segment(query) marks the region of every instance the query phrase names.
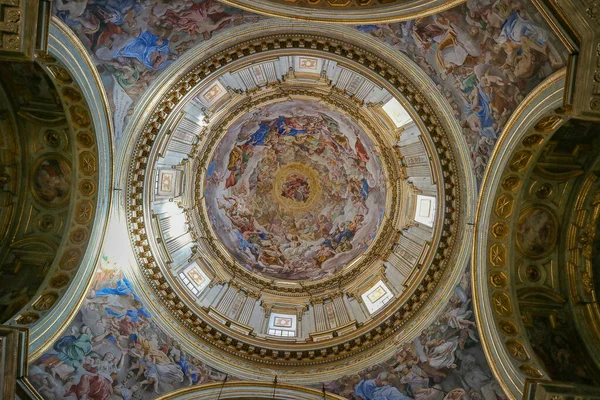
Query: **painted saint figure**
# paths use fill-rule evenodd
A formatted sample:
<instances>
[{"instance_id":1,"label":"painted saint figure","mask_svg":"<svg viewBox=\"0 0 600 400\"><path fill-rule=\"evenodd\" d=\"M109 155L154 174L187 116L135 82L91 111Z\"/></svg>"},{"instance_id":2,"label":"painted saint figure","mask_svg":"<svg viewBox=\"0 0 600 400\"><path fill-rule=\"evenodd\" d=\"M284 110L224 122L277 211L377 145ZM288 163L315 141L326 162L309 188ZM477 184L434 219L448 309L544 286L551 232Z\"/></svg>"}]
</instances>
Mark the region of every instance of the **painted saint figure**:
<instances>
[{"instance_id":1,"label":"painted saint figure","mask_svg":"<svg viewBox=\"0 0 600 400\"><path fill-rule=\"evenodd\" d=\"M177 55L171 52L169 48L169 40L162 39L148 31L144 31L136 38L114 53L114 57L118 57L135 58L148 68L155 69L166 67L168 61L177 59Z\"/></svg>"}]
</instances>

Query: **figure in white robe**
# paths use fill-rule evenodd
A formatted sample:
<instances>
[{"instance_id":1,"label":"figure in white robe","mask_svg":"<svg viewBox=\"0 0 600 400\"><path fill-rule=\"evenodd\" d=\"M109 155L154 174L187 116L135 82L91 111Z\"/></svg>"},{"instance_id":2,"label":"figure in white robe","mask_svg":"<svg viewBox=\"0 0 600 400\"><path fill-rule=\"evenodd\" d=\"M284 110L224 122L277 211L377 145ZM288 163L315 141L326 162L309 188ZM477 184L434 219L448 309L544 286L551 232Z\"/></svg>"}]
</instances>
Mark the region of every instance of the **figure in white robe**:
<instances>
[{"instance_id":1,"label":"figure in white robe","mask_svg":"<svg viewBox=\"0 0 600 400\"><path fill-rule=\"evenodd\" d=\"M436 369L451 368L456 368L455 359L455 350L457 349L458 343L457 338L453 337L447 341L441 340L436 341L436 346L429 349L428 354L428 362L430 366Z\"/></svg>"}]
</instances>

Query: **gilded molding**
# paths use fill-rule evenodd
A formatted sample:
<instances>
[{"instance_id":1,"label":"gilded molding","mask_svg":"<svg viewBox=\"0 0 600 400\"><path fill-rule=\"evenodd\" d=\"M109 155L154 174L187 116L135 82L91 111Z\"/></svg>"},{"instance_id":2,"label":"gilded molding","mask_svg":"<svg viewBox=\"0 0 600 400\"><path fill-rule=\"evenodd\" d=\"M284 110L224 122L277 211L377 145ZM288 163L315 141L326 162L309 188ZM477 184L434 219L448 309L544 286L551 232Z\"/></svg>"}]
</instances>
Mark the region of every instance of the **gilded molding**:
<instances>
[{"instance_id":1,"label":"gilded molding","mask_svg":"<svg viewBox=\"0 0 600 400\"><path fill-rule=\"evenodd\" d=\"M223 399L234 398L271 399L276 395L277 399L295 400L299 399L312 400L343 400L344 398L335 394L303 386L292 385L285 383L274 383L262 381L229 381L221 383L212 383L184 388L158 397L156 400L214 400L216 395Z\"/></svg>"},{"instance_id":2,"label":"gilded molding","mask_svg":"<svg viewBox=\"0 0 600 400\"><path fill-rule=\"evenodd\" d=\"M466 0L412 0L408 1L396 0L387 1L373 0L224 0L224 3L253 12L273 17L318 22L344 24L368 24L398 22L421 18L444 11L462 4Z\"/></svg>"},{"instance_id":3,"label":"gilded molding","mask_svg":"<svg viewBox=\"0 0 600 400\"><path fill-rule=\"evenodd\" d=\"M565 74L564 69L549 77L528 96L519 106L507 124L494 150L488 166L482 185L482 191L479 198L476 219L476 233L473 248L473 267L472 280L474 309L484 351L494 375L508 396L515 399L522 397L524 382L527 377L538 378L540 369L531 365L531 350L527 348L518 305L512 290L515 283L514 254L505 249L514 247L513 238L517 214L513 209L517 203L517 210L521 207L521 194L524 190L523 181L533 165L532 161L543 148L542 143L555 132L545 128L549 119L544 117L561 105ZM508 231L498 236L497 226L507 227ZM559 124L551 124L557 129Z\"/></svg>"},{"instance_id":4,"label":"gilded molding","mask_svg":"<svg viewBox=\"0 0 600 400\"><path fill-rule=\"evenodd\" d=\"M87 199L79 203L77 212L73 211L73 219L78 218L77 225L81 222L88 228L75 228L69 237L74 246L65 247L61 256L56 259L62 272L49 283L53 285L60 285L65 276L71 276L69 284L59 291L63 294L56 299L53 307L48 308L49 295L53 291L45 292L33 299L32 306L35 313L44 312L43 317L34 325L30 327L29 360L35 360L51 346L76 315L90 285L100 253L100 248L103 242L109 214L109 206L112 196L110 189L112 170L112 144L113 131L108 101L98 73L87 51L69 28L64 25L59 19L53 18L50 25L48 55L41 55L40 61L46 59L52 65L60 66L62 69L53 68L57 72L65 73L63 81L70 82L60 89L61 97L67 104L74 103L81 106L75 116L83 127L76 129L78 133L74 134L73 141L81 148L78 159L82 176L78 181L77 191ZM90 238L85 249L78 243L86 237ZM89 124L84 120L89 118Z\"/></svg>"}]
</instances>

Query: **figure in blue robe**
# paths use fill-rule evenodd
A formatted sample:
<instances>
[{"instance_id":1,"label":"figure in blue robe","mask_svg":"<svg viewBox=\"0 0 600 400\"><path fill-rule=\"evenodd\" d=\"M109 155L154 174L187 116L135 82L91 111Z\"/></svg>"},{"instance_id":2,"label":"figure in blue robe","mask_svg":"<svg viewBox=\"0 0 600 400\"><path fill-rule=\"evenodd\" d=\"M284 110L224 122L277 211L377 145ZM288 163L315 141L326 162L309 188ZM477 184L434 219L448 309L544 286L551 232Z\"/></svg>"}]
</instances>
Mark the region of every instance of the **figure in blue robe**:
<instances>
[{"instance_id":1,"label":"figure in blue robe","mask_svg":"<svg viewBox=\"0 0 600 400\"><path fill-rule=\"evenodd\" d=\"M184 374L184 376L189 376L192 383L193 384L195 384L198 380L199 376L198 372L199 372L197 368L191 364L189 362L186 356L182 354L181 354L178 361L176 361L176 364L179 365L182 370Z\"/></svg>"},{"instance_id":2,"label":"figure in blue robe","mask_svg":"<svg viewBox=\"0 0 600 400\"><path fill-rule=\"evenodd\" d=\"M306 130L301 130L293 128L289 126L288 125L284 116L280 116L277 122L278 132L280 135L291 136L296 136L297 134L306 132Z\"/></svg>"},{"instance_id":3,"label":"figure in blue robe","mask_svg":"<svg viewBox=\"0 0 600 400\"><path fill-rule=\"evenodd\" d=\"M244 144L255 146L264 146L270 127L270 126L262 121L259 125L259 127L255 133L251 135L247 142Z\"/></svg>"},{"instance_id":4,"label":"figure in blue robe","mask_svg":"<svg viewBox=\"0 0 600 400\"><path fill-rule=\"evenodd\" d=\"M366 25L362 25L356 26L356 29L362 32L367 33L371 33L379 29L379 28L377 25L369 24Z\"/></svg>"},{"instance_id":5,"label":"figure in blue robe","mask_svg":"<svg viewBox=\"0 0 600 400\"><path fill-rule=\"evenodd\" d=\"M413 400L412 398L404 394L395 387L387 385L380 387L375 390L373 400Z\"/></svg>"},{"instance_id":6,"label":"figure in blue robe","mask_svg":"<svg viewBox=\"0 0 600 400\"><path fill-rule=\"evenodd\" d=\"M82 364L85 357L87 355L92 351L92 335L85 333L83 333L77 336L71 335L64 336L53 345L53 349L57 352L57 357L66 364L74 368L76 368Z\"/></svg>"},{"instance_id":7,"label":"figure in blue robe","mask_svg":"<svg viewBox=\"0 0 600 400\"><path fill-rule=\"evenodd\" d=\"M479 109L475 111L475 113L481 122L482 129L485 131L489 129L493 129L494 120L493 119L490 106L491 100L488 94L478 85L478 103Z\"/></svg>"},{"instance_id":8,"label":"figure in blue robe","mask_svg":"<svg viewBox=\"0 0 600 400\"><path fill-rule=\"evenodd\" d=\"M534 21L527 20L521 17L519 10L515 10L507 18L501 28L501 32L497 40L500 43L510 40L516 43L522 43L522 37L526 37L542 48L546 43L548 39L547 33L544 29L533 22Z\"/></svg>"},{"instance_id":9,"label":"figure in blue robe","mask_svg":"<svg viewBox=\"0 0 600 400\"><path fill-rule=\"evenodd\" d=\"M365 400L412 400L411 398L405 395L396 388L388 385L382 385L382 382L377 379L372 379L370 380L362 380L354 387L354 393Z\"/></svg>"},{"instance_id":10,"label":"figure in blue robe","mask_svg":"<svg viewBox=\"0 0 600 400\"><path fill-rule=\"evenodd\" d=\"M146 67L154 69L158 69L167 65L167 63L163 61L157 65L156 62L158 57L162 57L164 60L173 59L175 55L168 48L169 42L168 40L159 38L155 35L147 31L145 31L132 41L127 44L123 47L115 52L114 57L123 57L134 58L140 61Z\"/></svg>"},{"instance_id":11,"label":"figure in blue robe","mask_svg":"<svg viewBox=\"0 0 600 400\"><path fill-rule=\"evenodd\" d=\"M234 230L234 232L236 235L238 239L238 248L242 251L246 250L244 249L249 249L252 255L254 255L256 259L258 259L259 254L258 250L255 245L245 240L241 232Z\"/></svg>"},{"instance_id":12,"label":"figure in blue robe","mask_svg":"<svg viewBox=\"0 0 600 400\"><path fill-rule=\"evenodd\" d=\"M488 94L478 85L476 91L477 89L477 102L476 107L473 107L473 104L467 104L467 113L472 112L476 115L479 120L481 124L481 134L488 137L496 138L496 134L493 127L494 121L491 110L490 106L491 100Z\"/></svg>"},{"instance_id":13,"label":"figure in blue robe","mask_svg":"<svg viewBox=\"0 0 600 400\"><path fill-rule=\"evenodd\" d=\"M362 180L362 185L360 191L360 193L364 200L366 201L368 197L369 189L368 183L366 179L364 177Z\"/></svg>"},{"instance_id":14,"label":"figure in blue robe","mask_svg":"<svg viewBox=\"0 0 600 400\"><path fill-rule=\"evenodd\" d=\"M337 244L341 243L343 239L347 239L348 241L352 240L355 234L355 232L348 228L345 229L345 230L341 232L336 236L334 240L336 244Z\"/></svg>"},{"instance_id":15,"label":"figure in blue robe","mask_svg":"<svg viewBox=\"0 0 600 400\"><path fill-rule=\"evenodd\" d=\"M95 292L96 297L101 297L111 295L126 296L131 295L136 301L140 301L139 297L134 293L133 288L131 282L127 278L123 278L117 282L117 288L104 288L99 290Z\"/></svg>"},{"instance_id":16,"label":"figure in blue robe","mask_svg":"<svg viewBox=\"0 0 600 400\"><path fill-rule=\"evenodd\" d=\"M104 308L107 314L114 316L120 319L126 316L129 316L132 322L137 323L139 320L139 315L148 319L151 318L151 314L149 312L145 307L140 304L140 307L135 310L128 310L124 313L119 313L114 311L108 307Z\"/></svg>"},{"instance_id":17,"label":"figure in blue robe","mask_svg":"<svg viewBox=\"0 0 600 400\"><path fill-rule=\"evenodd\" d=\"M375 378L370 380L362 380L355 386L354 391L355 394L366 400L372 400L375 392L378 387Z\"/></svg>"},{"instance_id":18,"label":"figure in blue robe","mask_svg":"<svg viewBox=\"0 0 600 400\"><path fill-rule=\"evenodd\" d=\"M207 177L211 177L214 171L215 167L215 162L213 159L209 165L207 169L206 175Z\"/></svg>"},{"instance_id":19,"label":"figure in blue robe","mask_svg":"<svg viewBox=\"0 0 600 400\"><path fill-rule=\"evenodd\" d=\"M95 0L94 3L95 5L103 8L110 11L115 11L123 15L127 14L129 11L133 10L136 15L143 8L141 2L134 0Z\"/></svg>"}]
</instances>

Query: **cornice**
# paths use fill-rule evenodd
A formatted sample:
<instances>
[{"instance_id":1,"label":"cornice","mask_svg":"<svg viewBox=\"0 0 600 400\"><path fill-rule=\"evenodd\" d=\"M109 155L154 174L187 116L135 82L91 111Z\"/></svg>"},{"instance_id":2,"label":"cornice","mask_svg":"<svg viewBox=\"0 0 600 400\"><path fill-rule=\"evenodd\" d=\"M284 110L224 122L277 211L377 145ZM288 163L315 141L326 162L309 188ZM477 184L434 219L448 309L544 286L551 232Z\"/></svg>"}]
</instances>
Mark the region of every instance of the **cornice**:
<instances>
[{"instance_id":1,"label":"cornice","mask_svg":"<svg viewBox=\"0 0 600 400\"><path fill-rule=\"evenodd\" d=\"M397 22L416 19L439 13L462 4L466 0L413 0L405 1L399 0L387 1L383 5L375 0L348 0L343 3L331 0L311 0L309 6L302 0L224 0L224 3L256 13L278 18L287 18L295 20L342 24L373 24Z\"/></svg>"}]
</instances>

